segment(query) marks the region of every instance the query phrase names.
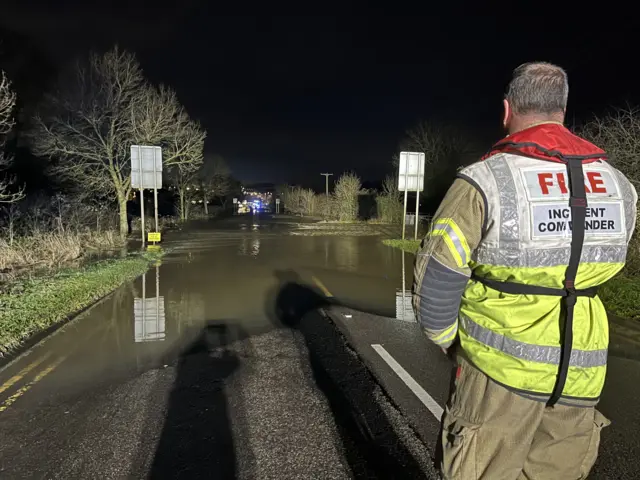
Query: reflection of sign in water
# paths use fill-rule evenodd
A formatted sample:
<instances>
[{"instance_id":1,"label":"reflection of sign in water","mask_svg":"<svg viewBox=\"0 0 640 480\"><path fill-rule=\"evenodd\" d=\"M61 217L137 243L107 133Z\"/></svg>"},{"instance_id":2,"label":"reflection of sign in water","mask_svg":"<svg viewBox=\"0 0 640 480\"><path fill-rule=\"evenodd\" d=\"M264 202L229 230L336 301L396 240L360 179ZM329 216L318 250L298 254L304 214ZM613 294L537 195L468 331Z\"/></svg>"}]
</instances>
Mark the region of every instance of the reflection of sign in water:
<instances>
[{"instance_id":1,"label":"reflection of sign in water","mask_svg":"<svg viewBox=\"0 0 640 480\"><path fill-rule=\"evenodd\" d=\"M134 339L136 343L143 342L164 341L165 337L165 314L164 297L159 295L159 266L156 266L156 292L156 296L151 298L146 298L146 273L142 277L142 298L134 298Z\"/></svg>"},{"instance_id":2,"label":"reflection of sign in water","mask_svg":"<svg viewBox=\"0 0 640 480\"><path fill-rule=\"evenodd\" d=\"M165 320L164 297L155 297L143 299L137 298L134 301L134 311L135 323L134 334L135 342L163 341L165 338Z\"/></svg>"},{"instance_id":3,"label":"reflection of sign in water","mask_svg":"<svg viewBox=\"0 0 640 480\"><path fill-rule=\"evenodd\" d=\"M413 309L412 304L412 298L411 291L406 291L404 296L401 289L396 290L396 319L401 320L416 322L416 320ZM404 301L404 309L403 306L403 299Z\"/></svg>"}]
</instances>

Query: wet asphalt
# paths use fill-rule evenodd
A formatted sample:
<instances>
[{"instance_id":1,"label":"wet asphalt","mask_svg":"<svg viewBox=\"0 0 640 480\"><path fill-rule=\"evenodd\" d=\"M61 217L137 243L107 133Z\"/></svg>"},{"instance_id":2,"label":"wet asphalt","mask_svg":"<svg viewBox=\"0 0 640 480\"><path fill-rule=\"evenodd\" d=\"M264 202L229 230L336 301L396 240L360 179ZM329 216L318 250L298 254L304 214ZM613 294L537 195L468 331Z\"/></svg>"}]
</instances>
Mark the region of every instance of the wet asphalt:
<instances>
[{"instance_id":1,"label":"wet asphalt","mask_svg":"<svg viewBox=\"0 0 640 480\"><path fill-rule=\"evenodd\" d=\"M291 236L286 218L240 216L218 222L195 224L186 230L168 233L164 244L171 252L143 277L127 284L0 370L0 478L230 478L251 479L436 478L433 463L439 421L372 345L380 345L440 407L446 400L452 363L438 349L428 343L415 324L395 319L395 291L402 286L401 253L382 245L377 237ZM591 478L638 478L640 454L638 394L640 382L640 347L633 340L633 324L614 329L607 385L600 408L614 423L604 431L601 456ZM410 258L405 278L410 282Z\"/></svg>"}]
</instances>

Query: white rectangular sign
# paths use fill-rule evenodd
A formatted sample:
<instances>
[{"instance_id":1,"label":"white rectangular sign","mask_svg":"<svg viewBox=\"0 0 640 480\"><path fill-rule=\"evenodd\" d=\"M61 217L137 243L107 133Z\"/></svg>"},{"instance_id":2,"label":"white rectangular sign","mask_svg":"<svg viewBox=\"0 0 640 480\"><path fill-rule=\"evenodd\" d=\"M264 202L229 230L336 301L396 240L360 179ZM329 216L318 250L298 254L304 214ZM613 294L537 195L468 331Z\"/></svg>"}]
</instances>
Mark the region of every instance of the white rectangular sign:
<instances>
[{"instance_id":1,"label":"white rectangular sign","mask_svg":"<svg viewBox=\"0 0 640 480\"><path fill-rule=\"evenodd\" d=\"M532 205L531 217L533 225L532 238L562 237L569 237L572 229L571 218L571 210L567 203L537 203ZM596 203L590 203L586 209L585 230L585 236L595 236L620 235L624 230L622 211L622 204L618 202L608 202Z\"/></svg>"},{"instance_id":2,"label":"white rectangular sign","mask_svg":"<svg viewBox=\"0 0 640 480\"><path fill-rule=\"evenodd\" d=\"M131 174L132 188L162 189L162 147L131 145Z\"/></svg>"},{"instance_id":3,"label":"white rectangular sign","mask_svg":"<svg viewBox=\"0 0 640 480\"><path fill-rule=\"evenodd\" d=\"M401 152L399 160L399 191L423 191L424 185L425 161L425 154L422 152Z\"/></svg>"}]
</instances>

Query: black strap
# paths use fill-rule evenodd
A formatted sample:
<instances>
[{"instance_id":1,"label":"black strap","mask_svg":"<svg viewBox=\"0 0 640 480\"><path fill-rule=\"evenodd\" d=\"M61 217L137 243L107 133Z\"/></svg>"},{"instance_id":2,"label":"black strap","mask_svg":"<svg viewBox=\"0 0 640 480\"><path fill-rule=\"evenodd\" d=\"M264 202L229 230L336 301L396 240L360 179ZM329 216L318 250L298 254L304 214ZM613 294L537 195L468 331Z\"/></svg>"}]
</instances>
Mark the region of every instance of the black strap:
<instances>
[{"instance_id":1,"label":"black strap","mask_svg":"<svg viewBox=\"0 0 640 480\"><path fill-rule=\"evenodd\" d=\"M565 298L565 308L564 325L561 325L561 351L558 375L553 391L547 405L554 406L560 398L565 385L568 373L573 343L573 328L574 310L577 300L575 281L580 261L585 235L585 226L587 202L582 161L578 159L570 159L567 163L569 182L571 216L572 220L570 257L565 274L564 286L568 294Z\"/></svg>"},{"instance_id":2,"label":"black strap","mask_svg":"<svg viewBox=\"0 0 640 480\"><path fill-rule=\"evenodd\" d=\"M504 293L516 295L520 294L529 295L542 295L551 296L566 297L570 294L565 289L523 284L514 282L507 282L490 279L477 275L472 271L471 278L485 285L490 288ZM576 296L596 297L598 291L598 287L592 287L585 289L575 290Z\"/></svg>"}]
</instances>

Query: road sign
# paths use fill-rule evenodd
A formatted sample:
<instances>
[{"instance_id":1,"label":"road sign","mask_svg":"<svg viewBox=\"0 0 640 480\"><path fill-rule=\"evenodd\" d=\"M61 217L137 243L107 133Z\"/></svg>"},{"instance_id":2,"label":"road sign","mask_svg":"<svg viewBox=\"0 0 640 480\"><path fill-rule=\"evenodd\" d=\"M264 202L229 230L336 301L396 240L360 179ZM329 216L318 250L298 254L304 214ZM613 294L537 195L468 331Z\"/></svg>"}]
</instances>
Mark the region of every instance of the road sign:
<instances>
[{"instance_id":1,"label":"road sign","mask_svg":"<svg viewBox=\"0 0 640 480\"><path fill-rule=\"evenodd\" d=\"M282 202L281 201L278 197L275 201L276 205L278 205Z\"/></svg>"},{"instance_id":2,"label":"road sign","mask_svg":"<svg viewBox=\"0 0 640 480\"><path fill-rule=\"evenodd\" d=\"M404 192L403 218L402 233L402 239L405 239L408 191L416 191L416 217L419 213L419 205L420 193L424 188L425 154L422 152L400 152L399 160L399 190ZM414 239L417 240L418 228L418 222L414 222L415 226L414 231Z\"/></svg>"},{"instance_id":3,"label":"road sign","mask_svg":"<svg viewBox=\"0 0 640 480\"><path fill-rule=\"evenodd\" d=\"M131 145L131 176L132 188L157 189L162 189L162 147Z\"/></svg>"},{"instance_id":4,"label":"road sign","mask_svg":"<svg viewBox=\"0 0 640 480\"><path fill-rule=\"evenodd\" d=\"M238 202L238 198L233 198L233 204L237 204Z\"/></svg>"},{"instance_id":5,"label":"road sign","mask_svg":"<svg viewBox=\"0 0 640 480\"><path fill-rule=\"evenodd\" d=\"M399 173L399 191L423 191L424 185L425 161L425 154L422 152L400 152Z\"/></svg>"},{"instance_id":6,"label":"road sign","mask_svg":"<svg viewBox=\"0 0 640 480\"><path fill-rule=\"evenodd\" d=\"M161 233L159 232L148 232L148 241L151 242L160 242L161 240Z\"/></svg>"}]
</instances>

